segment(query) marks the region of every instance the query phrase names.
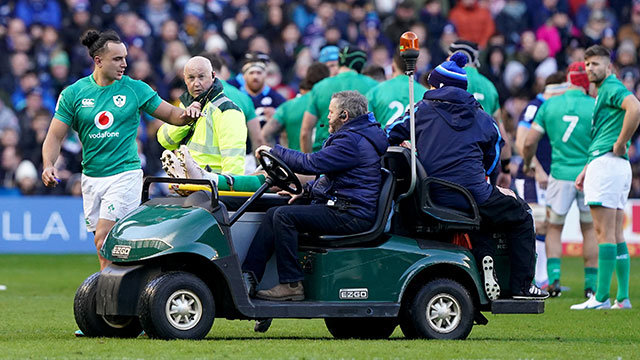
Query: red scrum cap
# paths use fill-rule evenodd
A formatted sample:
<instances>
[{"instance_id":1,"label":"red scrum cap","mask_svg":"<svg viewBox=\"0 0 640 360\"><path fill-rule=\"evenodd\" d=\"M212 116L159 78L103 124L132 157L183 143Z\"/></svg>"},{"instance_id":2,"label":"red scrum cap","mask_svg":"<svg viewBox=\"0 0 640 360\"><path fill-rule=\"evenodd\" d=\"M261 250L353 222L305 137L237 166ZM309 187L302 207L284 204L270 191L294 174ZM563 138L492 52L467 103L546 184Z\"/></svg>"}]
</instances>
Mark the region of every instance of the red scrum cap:
<instances>
[{"instance_id":1,"label":"red scrum cap","mask_svg":"<svg viewBox=\"0 0 640 360\"><path fill-rule=\"evenodd\" d=\"M589 82L588 77L586 73L585 64L584 62L575 62L570 64L567 71L567 81L573 85L581 87L587 91L589 90Z\"/></svg>"}]
</instances>

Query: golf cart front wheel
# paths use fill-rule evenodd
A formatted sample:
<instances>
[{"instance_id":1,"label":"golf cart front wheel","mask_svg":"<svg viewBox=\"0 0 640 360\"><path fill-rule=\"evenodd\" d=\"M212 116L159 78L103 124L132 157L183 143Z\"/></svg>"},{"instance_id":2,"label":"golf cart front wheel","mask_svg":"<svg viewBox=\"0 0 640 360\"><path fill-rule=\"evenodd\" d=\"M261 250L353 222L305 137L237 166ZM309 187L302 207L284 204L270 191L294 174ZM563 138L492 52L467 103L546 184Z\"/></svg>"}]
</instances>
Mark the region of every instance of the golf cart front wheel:
<instances>
[{"instance_id":1,"label":"golf cart front wheel","mask_svg":"<svg viewBox=\"0 0 640 360\"><path fill-rule=\"evenodd\" d=\"M96 312L96 298L98 282L100 274L99 272L92 275L81 284L76 293L74 300L74 314L77 325L84 335L88 337L108 337L135 338L141 333L142 329L137 317L133 316L119 316L115 315L109 316L98 315Z\"/></svg>"},{"instance_id":2,"label":"golf cart front wheel","mask_svg":"<svg viewBox=\"0 0 640 360\"><path fill-rule=\"evenodd\" d=\"M204 282L194 275L183 272L172 272L160 276L149 282L143 291L141 297L140 321L144 330L151 338L170 339L202 339L208 334L214 321L215 313L215 306L214 299L209 289Z\"/></svg>"},{"instance_id":3,"label":"golf cart front wheel","mask_svg":"<svg viewBox=\"0 0 640 360\"><path fill-rule=\"evenodd\" d=\"M397 318L325 318L325 323L329 332L336 338L341 339L346 339L350 338L359 339L387 339L394 331L397 325Z\"/></svg>"},{"instance_id":4,"label":"golf cart front wheel","mask_svg":"<svg viewBox=\"0 0 640 360\"><path fill-rule=\"evenodd\" d=\"M436 279L428 283L418 292L404 315L402 322L402 329L408 332L407 336L434 339L465 339L469 334L472 328L474 319L474 309L472 300L466 288L456 281L449 279Z\"/></svg>"}]
</instances>

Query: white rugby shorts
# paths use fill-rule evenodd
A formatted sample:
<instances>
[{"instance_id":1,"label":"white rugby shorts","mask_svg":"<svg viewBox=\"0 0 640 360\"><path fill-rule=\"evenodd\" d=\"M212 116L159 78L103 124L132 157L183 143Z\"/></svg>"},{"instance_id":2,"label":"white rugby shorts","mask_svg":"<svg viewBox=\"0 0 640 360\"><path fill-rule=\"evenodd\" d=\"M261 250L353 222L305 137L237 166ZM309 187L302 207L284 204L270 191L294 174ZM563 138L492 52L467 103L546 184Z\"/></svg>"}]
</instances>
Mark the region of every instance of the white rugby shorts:
<instances>
[{"instance_id":1,"label":"white rugby shorts","mask_svg":"<svg viewBox=\"0 0 640 360\"><path fill-rule=\"evenodd\" d=\"M95 231L99 219L103 219L113 221L117 221L140 205L143 177L143 170L137 169L105 177L90 177L82 173L81 184L86 227L89 232Z\"/></svg>"},{"instance_id":2,"label":"white rugby shorts","mask_svg":"<svg viewBox=\"0 0 640 360\"><path fill-rule=\"evenodd\" d=\"M589 207L585 204L584 197L584 193L577 190L575 186L575 181L559 180L549 176L548 185L546 193L546 203L547 207L550 207L553 212L559 215L566 215L568 212L575 198L579 211L589 211Z\"/></svg>"},{"instance_id":3,"label":"white rugby shorts","mask_svg":"<svg viewBox=\"0 0 640 360\"><path fill-rule=\"evenodd\" d=\"M584 185L585 203L588 205L597 205L614 209L624 209L630 189L632 178L632 173L630 164L628 160L614 155L610 152L591 161L588 165L585 176Z\"/></svg>"}]
</instances>

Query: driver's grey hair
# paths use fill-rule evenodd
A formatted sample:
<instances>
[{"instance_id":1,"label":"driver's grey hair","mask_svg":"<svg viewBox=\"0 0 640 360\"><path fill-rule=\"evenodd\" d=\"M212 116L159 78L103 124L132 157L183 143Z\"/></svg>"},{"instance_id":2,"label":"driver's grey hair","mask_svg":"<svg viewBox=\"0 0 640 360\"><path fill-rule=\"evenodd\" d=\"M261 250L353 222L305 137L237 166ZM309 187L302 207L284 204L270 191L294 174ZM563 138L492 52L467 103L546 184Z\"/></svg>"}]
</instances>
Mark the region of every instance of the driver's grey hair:
<instances>
[{"instance_id":1,"label":"driver's grey hair","mask_svg":"<svg viewBox=\"0 0 640 360\"><path fill-rule=\"evenodd\" d=\"M352 119L365 114L368 112L368 104L367 99L363 95L356 91L343 91L332 94L331 100L335 100L335 105L337 109L340 113L344 111L348 113L350 119Z\"/></svg>"}]
</instances>

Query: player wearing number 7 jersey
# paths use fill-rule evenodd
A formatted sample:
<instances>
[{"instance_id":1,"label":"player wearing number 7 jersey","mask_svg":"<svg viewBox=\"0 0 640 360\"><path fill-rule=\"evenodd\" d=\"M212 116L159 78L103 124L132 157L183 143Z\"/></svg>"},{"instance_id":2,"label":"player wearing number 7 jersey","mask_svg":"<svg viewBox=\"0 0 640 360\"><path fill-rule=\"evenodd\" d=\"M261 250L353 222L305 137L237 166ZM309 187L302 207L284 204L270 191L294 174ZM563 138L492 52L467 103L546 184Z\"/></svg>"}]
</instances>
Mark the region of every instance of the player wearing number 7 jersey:
<instances>
[{"instance_id":1,"label":"player wearing number 7 jersey","mask_svg":"<svg viewBox=\"0 0 640 360\"><path fill-rule=\"evenodd\" d=\"M543 103L536 114L533 123L524 143L523 154L524 165L523 169L526 174L531 167L531 161L536 152L538 141L547 133L551 147L551 167L546 196L547 215L549 223L546 238L547 270L550 285L548 290L551 296L560 296L560 260L562 251L561 235L566 215L575 198L580 212L580 221L584 241L583 248L585 271L585 292L593 293L596 286L597 247L589 208L584 202L584 194L576 189L573 183L587 162L588 150L590 144L591 118L595 105L595 100L586 94L590 85L585 70L584 62L576 62L569 66L567 79L570 84L568 89L564 94L550 98Z\"/></svg>"},{"instance_id":2,"label":"player wearing number 7 jersey","mask_svg":"<svg viewBox=\"0 0 640 360\"><path fill-rule=\"evenodd\" d=\"M379 84L365 94L369 104L369 110L374 113L375 118L381 123L383 127L390 124L396 119L400 117L408 110L409 102L409 79L407 75L404 75L406 68L406 64L397 51L394 55L392 65L392 78ZM414 82L414 93L415 99L422 99L424 94L428 90L418 82Z\"/></svg>"}]
</instances>

